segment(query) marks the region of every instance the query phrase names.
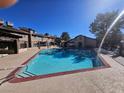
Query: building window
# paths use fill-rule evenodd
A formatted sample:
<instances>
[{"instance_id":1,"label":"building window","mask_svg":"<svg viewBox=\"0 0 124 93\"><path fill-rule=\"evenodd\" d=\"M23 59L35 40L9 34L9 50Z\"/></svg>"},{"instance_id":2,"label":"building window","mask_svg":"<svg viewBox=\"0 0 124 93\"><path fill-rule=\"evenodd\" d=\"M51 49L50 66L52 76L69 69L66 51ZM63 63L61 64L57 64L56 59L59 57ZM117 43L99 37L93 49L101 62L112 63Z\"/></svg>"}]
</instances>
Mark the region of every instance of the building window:
<instances>
[{"instance_id":1,"label":"building window","mask_svg":"<svg viewBox=\"0 0 124 93\"><path fill-rule=\"evenodd\" d=\"M20 44L20 48L27 48L27 43L25 42Z\"/></svg>"}]
</instances>

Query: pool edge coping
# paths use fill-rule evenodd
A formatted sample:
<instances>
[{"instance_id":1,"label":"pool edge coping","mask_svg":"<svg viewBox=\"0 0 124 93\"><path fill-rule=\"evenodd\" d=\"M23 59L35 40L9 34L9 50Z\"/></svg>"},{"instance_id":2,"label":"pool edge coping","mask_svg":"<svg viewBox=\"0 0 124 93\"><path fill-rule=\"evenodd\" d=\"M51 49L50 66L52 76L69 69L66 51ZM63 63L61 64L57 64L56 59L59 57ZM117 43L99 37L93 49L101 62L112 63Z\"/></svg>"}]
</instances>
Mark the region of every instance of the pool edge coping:
<instances>
[{"instance_id":1,"label":"pool edge coping","mask_svg":"<svg viewBox=\"0 0 124 93\"><path fill-rule=\"evenodd\" d=\"M68 71L55 73L44 75L33 76L31 77L18 78L14 75L19 71L20 71L21 67L17 67L16 69L11 72L10 73L7 77L12 76L13 76L13 79L12 79L7 82L12 83L17 83L29 81L34 80L40 79L47 78L51 77L64 75L77 73L82 72L93 71L102 69L109 68L111 67L102 56L99 56L100 59L104 65L104 66L92 68L83 69ZM20 65L25 65L26 64L31 60L41 51L43 50L41 50L39 51L32 56L23 63Z\"/></svg>"}]
</instances>

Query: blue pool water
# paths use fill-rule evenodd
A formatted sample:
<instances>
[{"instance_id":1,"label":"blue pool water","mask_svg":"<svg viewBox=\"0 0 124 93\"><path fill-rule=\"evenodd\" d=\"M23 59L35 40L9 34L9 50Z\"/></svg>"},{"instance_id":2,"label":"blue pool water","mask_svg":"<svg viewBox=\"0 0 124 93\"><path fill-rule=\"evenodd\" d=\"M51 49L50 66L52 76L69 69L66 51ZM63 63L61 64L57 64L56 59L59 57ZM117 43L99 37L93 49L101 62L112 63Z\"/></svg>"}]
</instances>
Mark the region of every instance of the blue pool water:
<instances>
[{"instance_id":1,"label":"blue pool water","mask_svg":"<svg viewBox=\"0 0 124 93\"><path fill-rule=\"evenodd\" d=\"M94 52L90 50L82 50L74 49L76 50L68 49L46 49L48 50L43 50L39 52L40 53L36 55L33 59L28 62L27 66L23 67L18 73L16 76L19 78L22 77L28 77L38 75L44 75L51 74L61 72L63 72L77 70L91 68L102 66L103 66L103 63L100 61L96 60L96 56L95 52Z\"/></svg>"}]
</instances>

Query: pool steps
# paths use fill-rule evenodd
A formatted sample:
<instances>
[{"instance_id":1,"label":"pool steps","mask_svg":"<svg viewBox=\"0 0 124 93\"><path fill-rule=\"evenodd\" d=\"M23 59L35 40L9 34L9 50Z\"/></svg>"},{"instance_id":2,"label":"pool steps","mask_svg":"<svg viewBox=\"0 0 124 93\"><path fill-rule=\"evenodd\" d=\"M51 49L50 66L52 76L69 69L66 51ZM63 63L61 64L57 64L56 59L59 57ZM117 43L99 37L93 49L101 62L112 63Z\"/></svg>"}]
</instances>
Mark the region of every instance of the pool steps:
<instances>
[{"instance_id":1,"label":"pool steps","mask_svg":"<svg viewBox=\"0 0 124 93\"><path fill-rule=\"evenodd\" d=\"M24 72L22 73L25 74L31 77L33 76L28 73Z\"/></svg>"},{"instance_id":2,"label":"pool steps","mask_svg":"<svg viewBox=\"0 0 124 93\"><path fill-rule=\"evenodd\" d=\"M36 76L36 75L30 72L26 71L27 72L22 72L20 76L20 74L17 74L17 77L22 78L27 77L31 77Z\"/></svg>"},{"instance_id":3,"label":"pool steps","mask_svg":"<svg viewBox=\"0 0 124 93\"><path fill-rule=\"evenodd\" d=\"M24 78L24 77L18 74L17 77L20 78Z\"/></svg>"}]
</instances>

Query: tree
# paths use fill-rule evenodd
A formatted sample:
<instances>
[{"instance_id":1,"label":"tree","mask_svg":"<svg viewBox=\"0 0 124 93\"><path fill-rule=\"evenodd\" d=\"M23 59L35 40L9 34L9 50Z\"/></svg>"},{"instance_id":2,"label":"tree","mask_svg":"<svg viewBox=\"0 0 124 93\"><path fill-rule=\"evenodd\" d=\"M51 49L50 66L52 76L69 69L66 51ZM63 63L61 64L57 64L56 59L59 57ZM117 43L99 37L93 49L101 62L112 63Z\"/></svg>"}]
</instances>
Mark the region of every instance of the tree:
<instances>
[{"instance_id":1,"label":"tree","mask_svg":"<svg viewBox=\"0 0 124 93\"><path fill-rule=\"evenodd\" d=\"M111 11L113 12L102 13L98 14L95 19L90 25L90 32L94 34L95 34L98 44L100 43L104 35L109 27L118 15L118 11ZM107 38L106 38L104 43L103 46L109 48L113 48L111 47L116 46L120 43L122 32L121 34L121 29L124 28L124 17L122 17L116 24L108 35Z\"/></svg>"},{"instance_id":2,"label":"tree","mask_svg":"<svg viewBox=\"0 0 124 93\"><path fill-rule=\"evenodd\" d=\"M67 33L69 32L63 32L60 38L65 41L68 41L70 38L69 34Z\"/></svg>"},{"instance_id":3,"label":"tree","mask_svg":"<svg viewBox=\"0 0 124 93\"><path fill-rule=\"evenodd\" d=\"M49 36L49 34L47 33L43 34L46 36Z\"/></svg>"},{"instance_id":4,"label":"tree","mask_svg":"<svg viewBox=\"0 0 124 93\"><path fill-rule=\"evenodd\" d=\"M58 37L55 38L55 43L57 46L61 46L61 39Z\"/></svg>"}]
</instances>

